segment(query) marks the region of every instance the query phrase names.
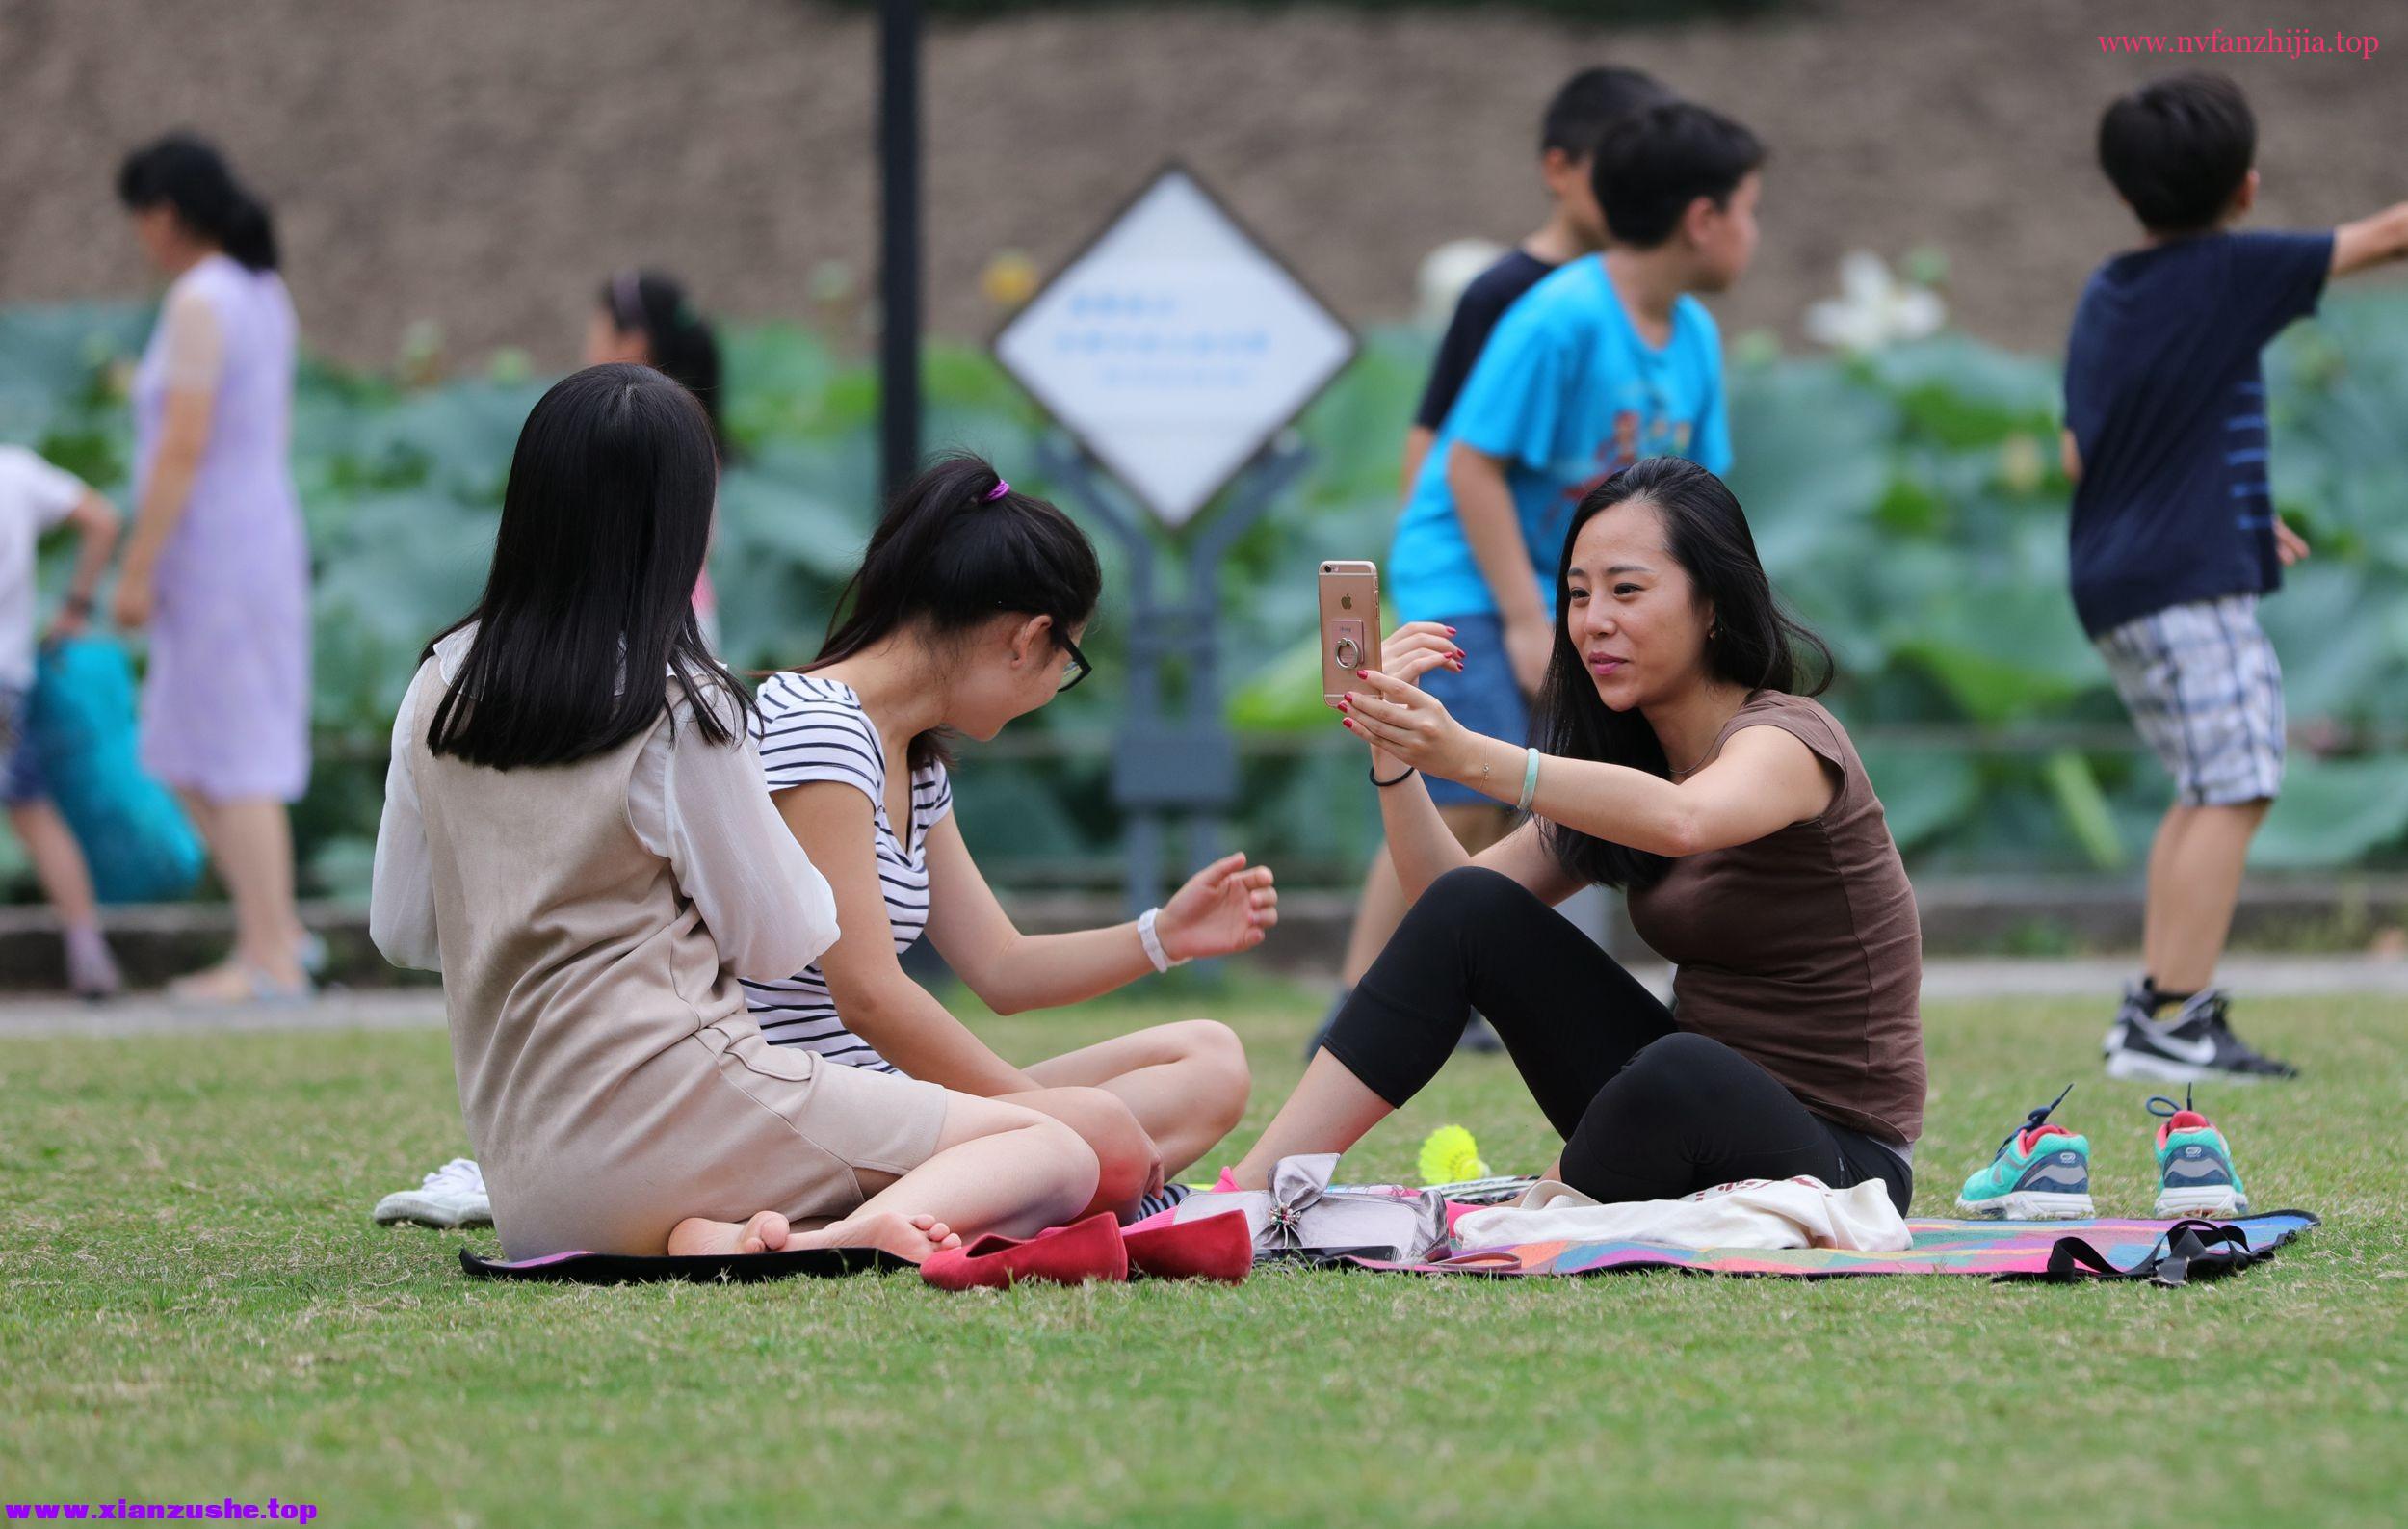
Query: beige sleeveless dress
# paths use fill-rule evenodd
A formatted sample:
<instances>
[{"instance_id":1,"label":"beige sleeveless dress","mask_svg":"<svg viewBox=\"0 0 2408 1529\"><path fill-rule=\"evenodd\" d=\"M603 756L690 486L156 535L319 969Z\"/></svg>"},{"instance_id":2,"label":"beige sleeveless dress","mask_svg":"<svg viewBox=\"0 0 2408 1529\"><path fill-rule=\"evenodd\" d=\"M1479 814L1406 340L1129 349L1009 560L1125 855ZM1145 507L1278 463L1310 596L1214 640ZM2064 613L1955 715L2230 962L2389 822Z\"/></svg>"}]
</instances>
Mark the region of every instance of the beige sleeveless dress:
<instances>
[{"instance_id":1,"label":"beige sleeveless dress","mask_svg":"<svg viewBox=\"0 0 2408 1529\"><path fill-rule=\"evenodd\" d=\"M659 1254L676 1222L694 1215L735 1222L766 1208L798 1219L844 1216L865 1198L855 1168L901 1174L932 1155L945 1113L944 1092L932 1084L829 1064L809 1051L769 1046L748 1015L735 976L784 976L798 967L794 936L748 934L746 962L771 969L734 973L669 857L647 847L631 824L630 783L648 749L668 748L686 791L748 792L709 832L677 839L687 851L758 863L712 868L745 891L736 907L747 919L825 920L810 959L832 937L832 902L768 802L752 743L707 745L682 706L612 751L565 766L497 771L432 753L425 733L443 690L436 658L424 665L403 704L377 873L431 902L462 1110L490 1195L505 1253L515 1259L572 1250ZM379 943L400 961L409 941L380 933ZM792 883L807 877L821 901L807 906Z\"/></svg>"}]
</instances>

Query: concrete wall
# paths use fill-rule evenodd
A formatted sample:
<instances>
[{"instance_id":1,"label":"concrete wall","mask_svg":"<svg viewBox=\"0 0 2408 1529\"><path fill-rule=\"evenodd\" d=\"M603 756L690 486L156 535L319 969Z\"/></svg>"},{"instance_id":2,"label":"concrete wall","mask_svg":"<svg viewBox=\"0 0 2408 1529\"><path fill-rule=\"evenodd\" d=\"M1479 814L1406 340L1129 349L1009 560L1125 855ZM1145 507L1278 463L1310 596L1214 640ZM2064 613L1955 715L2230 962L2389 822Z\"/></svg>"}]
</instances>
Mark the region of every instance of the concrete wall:
<instances>
[{"instance_id":1,"label":"concrete wall","mask_svg":"<svg viewBox=\"0 0 2408 1529\"><path fill-rule=\"evenodd\" d=\"M1166 154L1192 161L1353 321L1401 316L1420 256L1452 236L1517 237L1539 214L1529 157L1539 104L1574 66L1630 62L1750 122L1774 145L1758 272L1719 306L1727 327L1794 330L1802 303L1830 291L1842 250L1937 245L1954 262L1954 307L1977 333L2054 350L2084 274L2130 228L2091 163L2091 133L2104 101L2159 67L2101 53L2096 32L2294 26L2379 33L2396 8L2295 0L2278 16L2232 0L1933 4L1799 0L1767 20L1633 30L1557 24L1521 12L1136 5L933 30L927 75L932 315L941 330L978 336L993 322L976 277L997 250L1020 249L1050 264ZM866 278L874 253L873 25L863 13L789 0L0 0L0 303L139 293L145 282L110 195L115 162L131 144L176 124L216 135L276 207L310 342L353 362L387 362L412 319L437 320L461 360L514 344L550 366L570 360L592 289L613 266L642 260L687 273L708 307L736 314L799 314L814 267L837 259ZM2371 64L2337 58L2229 58L2263 117L2264 224L2328 224L2407 196L2408 23Z\"/></svg>"}]
</instances>

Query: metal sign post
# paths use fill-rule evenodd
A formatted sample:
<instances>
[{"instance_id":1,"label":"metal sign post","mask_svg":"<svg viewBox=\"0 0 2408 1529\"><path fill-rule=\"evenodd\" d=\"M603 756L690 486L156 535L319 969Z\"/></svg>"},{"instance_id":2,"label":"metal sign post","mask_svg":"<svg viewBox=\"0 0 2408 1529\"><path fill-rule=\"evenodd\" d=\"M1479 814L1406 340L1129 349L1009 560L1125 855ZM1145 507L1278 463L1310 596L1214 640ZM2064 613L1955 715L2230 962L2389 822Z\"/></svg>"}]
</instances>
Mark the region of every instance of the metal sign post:
<instances>
[{"instance_id":1,"label":"metal sign post","mask_svg":"<svg viewBox=\"0 0 2408 1529\"><path fill-rule=\"evenodd\" d=\"M920 229L920 0L882 0L880 11L880 71L878 143L881 170L880 340L881 498L889 500L917 468L922 408L920 367L922 262Z\"/></svg>"},{"instance_id":2,"label":"metal sign post","mask_svg":"<svg viewBox=\"0 0 2408 1529\"><path fill-rule=\"evenodd\" d=\"M1168 828L1173 820L1185 820L1185 875L1209 863L1219 856L1219 824L1239 800L1239 771L1235 741L1222 722L1218 652L1219 571L1224 555L1307 465L1312 454L1292 433L1284 433L1241 479L1231 503L1210 521L1188 553L1184 600L1162 595L1157 543L1140 519L1123 509L1082 454L1057 435L1040 444L1040 461L1049 482L1066 486L1081 507L1120 540L1129 560L1129 689L1124 724L1114 737L1112 798L1131 816L1124 842L1126 901L1132 917L1160 901L1165 885ZM1176 705L1165 705L1165 671L1183 663L1186 679Z\"/></svg>"},{"instance_id":3,"label":"metal sign post","mask_svg":"<svg viewBox=\"0 0 2408 1529\"><path fill-rule=\"evenodd\" d=\"M998 362L1037 399L1067 435L1040 445L1044 473L1128 550L1131 669L1125 725L1115 740L1112 794L1128 816L1126 897L1133 913L1157 903L1167 876L1172 823L1185 824L1185 864L1198 868L1217 857L1219 820L1237 804L1240 783L1236 744L1222 721L1217 638L1219 567L1231 547L1296 479L1310 457L1290 425L1355 354L1354 334L1189 171L1175 164L1161 170L1004 326L992 344ZM1184 593L1168 595L1152 520L1176 535L1233 484L1235 489L1186 548ZM1184 679L1172 703L1168 675L1176 668Z\"/></svg>"}]
</instances>

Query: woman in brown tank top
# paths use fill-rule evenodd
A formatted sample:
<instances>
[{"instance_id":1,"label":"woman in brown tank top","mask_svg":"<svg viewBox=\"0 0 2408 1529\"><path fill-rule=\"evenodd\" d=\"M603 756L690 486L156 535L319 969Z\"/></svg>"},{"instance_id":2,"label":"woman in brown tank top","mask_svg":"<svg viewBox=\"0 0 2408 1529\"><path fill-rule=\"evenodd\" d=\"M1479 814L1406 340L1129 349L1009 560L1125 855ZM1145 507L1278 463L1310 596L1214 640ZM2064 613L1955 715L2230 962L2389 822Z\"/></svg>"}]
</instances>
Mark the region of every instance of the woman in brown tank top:
<instances>
[{"instance_id":1,"label":"woman in brown tank top","mask_svg":"<svg viewBox=\"0 0 2408 1529\"><path fill-rule=\"evenodd\" d=\"M1717 477L1680 458L1650 458L1592 488L1576 511L1555 590L1560 623L1537 706L1540 748L1471 734L1411 681L1462 656L1442 628L1420 623L1400 629L1342 706L1344 725L1370 742L1388 842L1415 908L1338 1015L1303 1080L1236 1173L1241 1184L1259 1186L1281 1156L1345 1148L1426 1084L1451 1052L1467 1004L1489 1017L1566 1147L1550 1173L1602 1201L1673 1198L1734 1179L1811 1174L1837 1188L1877 1178L1904 1210L1924 1101L1920 929L1912 892L1861 760L1839 724L1813 699L1796 649L1828 650L1779 610L1740 506ZM1592 882L1627 889L1635 927L1677 970L1670 1009L1549 908ZM1439 820L1419 775L1458 781L1531 814L1507 839L1468 858Z\"/></svg>"}]
</instances>

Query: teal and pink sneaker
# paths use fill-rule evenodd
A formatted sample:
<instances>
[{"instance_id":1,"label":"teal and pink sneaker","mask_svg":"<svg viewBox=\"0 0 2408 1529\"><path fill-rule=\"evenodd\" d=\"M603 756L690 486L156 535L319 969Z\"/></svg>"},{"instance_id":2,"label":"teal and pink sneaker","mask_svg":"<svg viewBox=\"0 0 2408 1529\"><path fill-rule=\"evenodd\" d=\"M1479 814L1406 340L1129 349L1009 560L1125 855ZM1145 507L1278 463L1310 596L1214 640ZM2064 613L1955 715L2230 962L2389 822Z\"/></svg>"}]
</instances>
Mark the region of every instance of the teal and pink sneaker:
<instances>
[{"instance_id":1,"label":"teal and pink sneaker","mask_svg":"<svg viewBox=\"0 0 2408 1529\"><path fill-rule=\"evenodd\" d=\"M2164 1121L2157 1131L2155 1149L2161 1183L2154 1212L2159 1219L2225 1219L2248 1214L2249 1201L2223 1134L2192 1107L2188 1089L2180 1108L2167 1096L2152 1096L2145 1107Z\"/></svg>"},{"instance_id":2,"label":"teal and pink sneaker","mask_svg":"<svg viewBox=\"0 0 2408 1529\"><path fill-rule=\"evenodd\" d=\"M2049 1105L2030 1111L2024 1125L2009 1133L1990 1164L1967 1179L1956 1203L1958 1211L1967 1217L2031 1221L2083 1219L2096 1215L2089 1188L2089 1145L2086 1138L2048 1122L2048 1118L2070 1092L2071 1085Z\"/></svg>"}]
</instances>

